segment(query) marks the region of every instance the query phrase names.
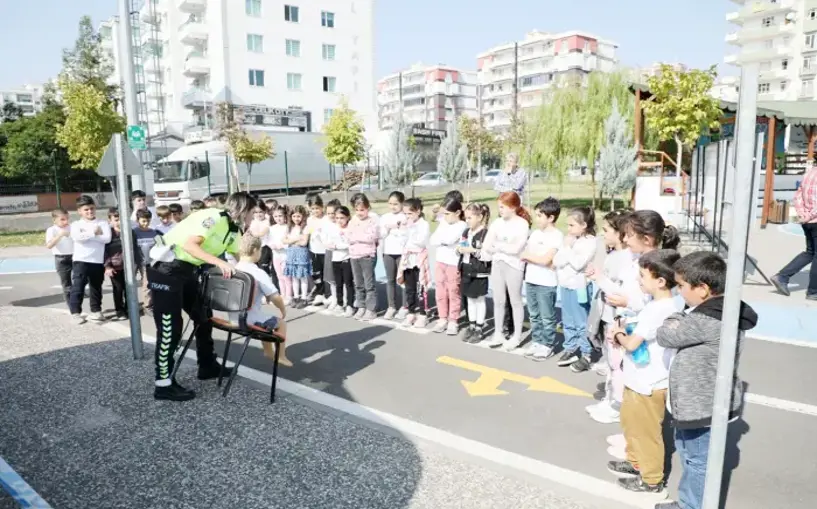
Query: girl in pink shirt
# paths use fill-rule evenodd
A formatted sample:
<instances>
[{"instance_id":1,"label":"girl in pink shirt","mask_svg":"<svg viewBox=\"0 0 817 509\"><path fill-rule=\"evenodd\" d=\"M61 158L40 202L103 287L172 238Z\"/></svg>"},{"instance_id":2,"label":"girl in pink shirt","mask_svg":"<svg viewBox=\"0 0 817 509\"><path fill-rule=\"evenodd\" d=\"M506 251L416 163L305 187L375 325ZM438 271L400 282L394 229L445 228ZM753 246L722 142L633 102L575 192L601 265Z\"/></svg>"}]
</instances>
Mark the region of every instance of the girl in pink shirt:
<instances>
[{"instance_id":1,"label":"girl in pink shirt","mask_svg":"<svg viewBox=\"0 0 817 509\"><path fill-rule=\"evenodd\" d=\"M376 316L377 300L374 269L379 235L379 227L378 220L370 215L370 203L367 197L361 193L354 201L355 216L349 223L346 234L349 245L349 253L351 261L355 291L355 306L358 310L354 317L362 321L372 321Z\"/></svg>"}]
</instances>

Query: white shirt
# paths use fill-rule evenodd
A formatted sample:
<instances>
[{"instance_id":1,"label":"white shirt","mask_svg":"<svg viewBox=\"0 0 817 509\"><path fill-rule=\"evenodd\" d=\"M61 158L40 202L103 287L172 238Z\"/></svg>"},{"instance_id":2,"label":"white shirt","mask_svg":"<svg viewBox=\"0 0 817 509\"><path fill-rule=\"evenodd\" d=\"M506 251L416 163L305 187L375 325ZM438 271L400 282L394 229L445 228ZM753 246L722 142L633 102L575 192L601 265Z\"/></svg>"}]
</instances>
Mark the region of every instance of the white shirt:
<instances>
[{"instance_id":1,"label":"white shirt","mask_svg":"<svg viewBox=\"0 0 817 509\"><path fill-rule=\"evenodd\" d=\"M269 234L269 230L270 226L268 222L264 220L253 219L250 224L248 231L254 236L261 239L262 243L266 244L267 238Z\"/></svg>"},{"instance_id":2,"label":"white shirt","mask_svg":"<svg viewBox=\"0 0 817 509\"><path fill-rule=\"evenodd\" d=\"M640 269L638 261L641 256L630 252L631 260L622 267L620 274L621 285L618 294L626 298L628 303L626 308L622 307L616 308L615 315L624 317L628 323L643 309L646 303L650 301L651 297L643 292L640 285Z\"/></svg>"},{"instance_id":3,"label":"white shirt","mask_svg":"<svg viewBox=\"0 0 817 509\"><path fill-rule=\"evenodd\" d=\"M317 254L325 254L326 251L321 233L326 224L324 220L325 216L318 218L314 216L310 216L307 220L307 231L309 234L309 241L308 245L310 252Z\"/></svg>"},{"instance_id":4,"label":"white shirt","mask_svg":"<svg viewBox=\"0 0 817 509\"><path fill-rule=\"evenodd\" d=\"M339 225L334 224L332 228L328 228L326 231L328 235L327 243L333 246L332 253L332 262L341 262L349 259L349 244L346 238L346 229L341 229Z\"/></svg>"},{"instance_id":5,"label":"white shirt","mask_svg":"<svg viewBox=\"0 0 817 509\"><path fill-rule=\"evenodd\" d=\"M467 227L464 221L458 221L452 224L445 221L438 224L438 227L431 236L429 243L433 246L437 246L436 253L436 262L451 266L458 266L460 257L456 250L461 240L463 232Z\"/></svg>"},{"instance_id":6,"label":"white shirt","mask_svg":"<svg viewBox=\"0 0 817 509\"><path fill-rule=\"evenodd\" d=\"M97 219L90 221L81 219L71 224L71 237L74 242L74 248L73 261L98 264L102 265L104 261L104 257L105 245L111 241L111 231L109 223L105 221ZM96 235L95 232L98 227L101 231L101 235Z\"/></svg>"},{"instance_id":7,"label":"white shirt","mask_svg":"<svg viewBox=\"0 0 817 509\"><path fill-rule=\"evenodd\" d=\"M528 240L525 250L538 256L542 256L553 250L558 251L563 244L564 234L555 228L550 230L543 230L537 229L532 232ZM540 286L553 287L559 286L556 272L552 267L547 267L533 263L527 261L527 267L525 273L525 282Z\"/></svg>"},{"instance_id":8,"label":"white shirt","mask_svg":"<svg viewBox=\"0 0 817 509\"><path fill-rule=\"evenodd\" d=\"M286 246L282 243L287 234L287 225L275 224L270 229L267 240L267 245L273 250L273 256L286 257Z\"/></svg>"},{"instance_id":9,"label":"white shirt","mask_svg":"<svg viewBox=\"0 0 817 509\"><path fill-rule=\"evenodd\" d=\"M610 252L606 256L604 260L603 273L600 277L596 279L596 288L601 291L598 292L599 305L602 306L602 320L606 323L613 323L615 316L615 308L609 304L602 300L602 292L604 292L604 297L621 293L622 273L631 266L632 254L628 249L623 249Z\"/></svg>"},{"instance_id":10,"label":"white shirt","mask_svg":"<svg viewBox=\"0 0 817 509\"><path fill-rule=\"evenodd\" d=\"M390 212L381 216L379 221L380 229L380 235L383 240L383 254L392 255L402 255L407 240L407 230L398 227L406 223L407 219L404 213L395 213ZM391 229L387 230L386 226L391 226Z\"/></svg>"},{"instance_id":11,"label":"white shirt","mask_svg":"<svg viewBox=\"0 0 817 509\"><path fill-rule=\"evenodd\" d=\"M658 329L670 315L683 309L683 305L675 298L652 300L646 304L637 317L637 324L632 335L644 337L650 356L649 364L639 365L632 360L632 351L624 355L623 368L623 381L625 386L640 394L651 395L653 391L668 388L669 367L673 353L672 349L667 350L659 345L655 340Z\"/></svg>"},{"instance_id":12,"label":"white shirt","mask_svg":"<svg viewBox=\"0 0 817 509\"><path fill-rule=\"evenodd\" d=\"M524 270L524 262L520 259L520 255L524 249L529 234L530 228L526 220L518 216L514 216L510 219L498 218L491 223L486 238L486 246L491 253L493 262L504 262L511 267L520 271Z\"/></svg>"},{"instance_id":13,"label":"white shirt","mask_svg":"<svg viewBox=\"0 0 817 509\"><path fill-rule=\"evenodd\" d=\"M243 261L240 261L234 265L238 271L244 272L250 275L254 278L256 285L256 289L253 302L247 314L247 325L254 325L257 323L262 323L274 316L264 311L263 306L267 297L279 293L269 276L255 264ZM230 313L230 321L234 323L238 323L238 313Z\"/></svg>"},{"instance_id":14,"label":"white shirt","mask_svg":"<svg viewBox=\"0 0 817 509\"><path fill-rule=\"evenodd\" d=\"M569 289L576 290L587 286L587 280L584 274L587 265L592 261L595 256L597 246L597 242L595 236L585 236L577 239L574 243L572 247L562 245L555 257L553 263L557 270L557 275L559 286Z\"/></svg>"},{"instance_id":15,"label":"white shirt","mask_svg":"<svg viewBox=\"0 0 817 509\"><path fill-rule=\"evenodd\" d=\"M50 249L54 255L72 255L74 251L74 243L70 236L66 237L63 237ZM51 225L46 231L46 243L48 243L55 238L62 231L71 232L70 226L66 226L65 228L61 228L55 225Z\"/></svg>"},{"instance_id":16,"label":"white shirt","mask_svg":"<svg viewBox=\"0 0 817 509\"><path fill-rule=\"evenodd\" d=\"M418 253L423 250L427 249L430 237L430 224L423 218L419 218L417 221L410 225L402 227L407 230L407 238L404 250L406 258L406 268L418 267Z\"/></svg>"}]
</instances>

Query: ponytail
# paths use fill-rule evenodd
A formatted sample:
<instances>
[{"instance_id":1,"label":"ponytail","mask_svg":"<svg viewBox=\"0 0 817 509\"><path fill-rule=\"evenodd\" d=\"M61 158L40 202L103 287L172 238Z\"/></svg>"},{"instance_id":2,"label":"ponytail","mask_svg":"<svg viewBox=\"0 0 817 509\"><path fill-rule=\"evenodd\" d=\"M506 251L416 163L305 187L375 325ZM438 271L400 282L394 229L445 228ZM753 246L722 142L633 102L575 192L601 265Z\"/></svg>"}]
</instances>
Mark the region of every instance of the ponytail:
<instances>
[{"instance_id":1,"label":"ponytail","mask_svg":"<svg viewBox=\"0 0 817 509\"><path fill-rule=\"evenodd\" d=\"M666 225L662 233L661 244L662 249L671 249L675 251L680 243L680 236L677 228L671 225Z\"/></svg>"}]
</instances>

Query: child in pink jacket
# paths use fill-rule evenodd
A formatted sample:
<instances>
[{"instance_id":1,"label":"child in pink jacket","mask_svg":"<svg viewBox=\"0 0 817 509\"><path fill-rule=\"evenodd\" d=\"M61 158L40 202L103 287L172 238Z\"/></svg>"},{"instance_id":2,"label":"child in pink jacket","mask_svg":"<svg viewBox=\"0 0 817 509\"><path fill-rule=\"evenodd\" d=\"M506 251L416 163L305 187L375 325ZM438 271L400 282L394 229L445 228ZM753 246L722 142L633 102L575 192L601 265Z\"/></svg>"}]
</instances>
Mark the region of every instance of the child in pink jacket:
<instances>
[{"instance_id":1,"label":"child in pink jacket","mask_svg":"<svg viewBox=\"0 0 817 509\"><path fill-rule=\"evenodd\" d=\"M379 225L378 220L370 215L370 203L367 197L362 194L354 200L355 216L347 227L347 234L355 291L355 306L358 310L354 317L359 320L368 322L376 318L377 298L374 271L379 233Z\"/></svg>"}]
</instances>

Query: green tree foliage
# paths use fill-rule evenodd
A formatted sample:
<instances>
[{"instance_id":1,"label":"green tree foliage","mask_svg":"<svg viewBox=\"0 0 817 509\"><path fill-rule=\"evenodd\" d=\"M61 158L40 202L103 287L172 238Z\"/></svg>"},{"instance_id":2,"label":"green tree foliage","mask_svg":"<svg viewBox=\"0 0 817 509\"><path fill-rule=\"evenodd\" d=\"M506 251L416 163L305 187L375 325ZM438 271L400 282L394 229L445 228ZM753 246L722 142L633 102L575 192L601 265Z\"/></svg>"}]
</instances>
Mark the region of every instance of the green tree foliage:
<instances>
[{"instance_id":1,"label":"green tree foliage","mask_svg":"<svg viewBox=\"0 0 817 509\"><path fill-rule=\"evenodd\" d=\"M2 109L0 109L0 122L12 122L21 118L25 115L21 107L15 103L9 101L5 101L2 106Z\"/></svg>"},{"instance_id":2,"label":"green tree foliage","mask_svg":"<svg viewBox=\"0 0 817 509\"><path fill-rule=\"evenodd\" d=\"M235 145L232 149L237 162L247 164L248 176L246 186L248 193L251 189L251 181L253 165L275 157L274 144L273 139L265 135L256 140L252 139L247 133L244 133L236 139Z\"/></svg>"},{"instance_id":3,"label":"green tree foliage","mask_svg":"<svg viewBox=\"0 0 817 509\"><path fill-rule=\"evenodd\" d=\"M67 116L64 124L57 126L57 140L61 146L66 148L75 168L95 170L113 134L124 132L126 125L125 119L114 111L113 106L104 93L91 84L73 81L63 77L59 83Z\"/></svg>"},{"instance_id":4,"label":"green tree foliage","mask_svg":"<svg viewBox=\"0 0 817 509\"><path fill-rule=\"evenodd\" d=\"M633 134L625 118L619 111L618 104L614 102L611 114L604 124L605 142L600 151L599 166L601 171L600 186L601 192L607 194L610 198L610 207L613 211L615 196L632 189L635 184L638 166L637 157L638 150L632 143Z\"/></svg>"},{"instance_id":5,"label":"green tree foliage","mask_svg":"<svg viewBox=\"0 0 817 509\"><path fill-rule=\"evenodd\" d=\"M114 66L102 45L101 35L94 29L91 18L84 15L80 20L78 30L78 36L73 48L63 50L63 66L62 75L70 81L77 82L89 85L102 92L109 101L115 101L118 94L118 86L107 84L114 71Z\"/></svg>"},{"instance_id":6,"label":"green tree foliage","mask_svg":"<svg viewBox=\"0 0 817 509\"><path fill-rule=\"evenodd\" d=\"M326 136L326 144L324 148L324 155L331 164L344 166L353 165L365 158L366 150L364 134L365 130L362 122L358 117L355 111L349 108L348 102L344 97L340 103L339 107L334 110L328 122L324 127L324 132Z\"/></svg>"},{"instance_id":7,"label":"green tree foliage","mask_svg":"<svg viewBox=\"0 0 817 509\"><path fill-rule=\"evenodd\" d=\"M719 100L711 96L709 92L717 76L715 65L707 70L692 69L685 71L677 70L673 66L662 64L658 74L649 78L647 83L654 99L644 103L645 114L647 123L656 133L659 140L663 141L674 140L678 147L677 160L679 164L679 172L683 146L692 147L701 135L718 126L721 115Z\"/></svg>"},{"instance_id":8,"label":"green tree foliage","mask_svg":"<svg viewBox=\"0 0 817 509\"><path fill-rule=\"evenodd\" d=\"M481 157L483 166L491 162L497 162L501 154L501 149L499 141L493 133L485 128L481 121L477 119L465 116L460 116L458 123L458 129L460 138L465 145L469 156L469 163L471 168L476 168L480 163L479 158Z\"/></svg>"},{"instance_id":9,"label":"green tree foliage","mask_svg":"<svg viewBox=\"0 0 817 509\"><path fill-rule=\"evenodd\" d=\"M459 134L456 122L450 122L448 128L446 137L440 144L437 162L437 170L446 181L452 184L464 181L466 174L468 155L467 147L463 144Z\"/></svg>"},{"instance_id":10,"label":"green tree foliage","mask_svg":"<svg viewBox=\"0 0 817 509\"><path fill-rule=\"evenodd\" d=\"M406 124L405 120L401 118L392 129L389 145L385 155L384 165L387 171L389 181L394 185L405 185L411 183L415 177L415 172L422 159L421 155L416 150L411 127Z\"/></svg>"},{"instance_id":11,"label":"green tree foliage","mask_svg":"<svg viewBox=\"0 0 817 509\"><path fill-rule=\"evenodd\" d=\"M0 175L10 178L23 177L30 182L48 180L66 173L68 169L64 163L62 151L56 140L57 129L65 120L62 108L51 104L34 117L22 118L16 122L10 122L0 125L1 137L5 139L5 143L0 149L0 153L3 163L0 167Z\"/></svg>"},{"instance_id":12,"label":"green tree foliage","mask_svg":"<svg viewBox=\"0 0 817 509\"><path fill-rule=\"evenodd\" d=\"M528 125L528 136L527 147L519 152L521 165L532 170L543 170L548 177L560 182L564 179L568 169L579 160L578 144L576 140L578 119L577 114L581 104L581 91L575 86L557 86L544 100L542 106L525 120Z\"/></svg>"}]
</instances>

